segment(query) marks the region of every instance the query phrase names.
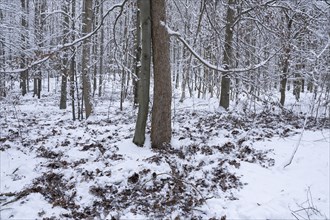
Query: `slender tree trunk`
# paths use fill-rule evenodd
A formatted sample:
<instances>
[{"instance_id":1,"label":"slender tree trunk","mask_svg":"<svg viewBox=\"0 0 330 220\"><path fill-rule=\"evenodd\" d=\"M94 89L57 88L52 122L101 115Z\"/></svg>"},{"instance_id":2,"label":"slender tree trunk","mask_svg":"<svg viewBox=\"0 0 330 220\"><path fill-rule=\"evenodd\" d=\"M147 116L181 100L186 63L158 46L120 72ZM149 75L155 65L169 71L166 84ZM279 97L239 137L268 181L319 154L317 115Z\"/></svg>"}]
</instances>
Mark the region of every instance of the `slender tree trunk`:
<instances>
[{"instance_id":1,"label":"slender tree trunk","mask_svg":"<svg viewBox=\"0 0 330 220\"><path fill-rule=\"evenodd\" d=\"M91 97L91 86L90 71L89 67L90 59L90 39L88 38L89 39L85 39L83 43L82 56L81 62L82 68L83 97L85 106L86 119L88 118L93 111L93 107ZM92 9L93 5L93 1L89 0L85 0L83 1L82 30L83 34L85 35L91 32L92 24L92 15L93 11Z\"/></svg>"},{"instance_id":2,"label":"slender tree trunk","mask_svg":"<svg viewBox=\"0 0 330 220\"><path fill-rule=\"evenodd\" d=\"M81 97L79 93L79 86L80 82L79 84L78 81L77 71L74 71L75 79L76 96L77 98L77 104L78 120L79 120L83 118L82 105L81 103L83 103L83 99L81 99Z\"/></svg>"},{"instance_id":3,"label":"slender tree trunk","mask_svg":"<svg viewBox=\"0 0 330 220\"><path fill-rule=\"evenodd\" d=\"M152 148L164 149L171 141L171 97L172 99L171 90L171 76L170 67L169 36L165 28L160 22L166 22L166 7L165 0L151 0L152 34L153 61L154 83L154 92L152 116L151 136Z\"/></svg>"},{"instance_id":4,"label":"slender tree trunk","mask_svg":"<svg viewBox=\"0 0 330 220\"><path fill-rule=\"evenodd\" d=\"M122 69L121 74L121 85L120 100L120 110L123 111L123 105L125 98L125 87L126 75L126 71L123 67Z\"/></svg>"},{"instance_id":5,"label":"slender tree trunk","mask_svg":"<svg viewBox=\"0 0 330 220\"><path fill-rule=\"evenodd\" d=\"M34 98L36 94L37 96L37 79L38 78L34 77L33 82L33 96Z\"/></svg>"},{"instance_id":6,"label":"slender tree trunk","mask_svg":"<svg viewBox=\"0 0 330 220\"><path fill-rule=\"evenodd\" d=\"M297 74L296 72L295 77L293 84L293 94L295 97L297 102L298 101L300 100L301 86L302 83L301 84L301 80L302 82L300 74L298 72Z\"/></svg>"},{"instance_id":7,"label":"slender tree trunk","mask_svg":"<svg viewBox=\"0 0 330 220\"><path fill-rule=\"evenodd\" d=\"M285 39L283 39L285 47L284 48L284 52L282 60L282 72L280 76L280 103L283 107L285 103L286 94L286 90L287 82L289 67L289 63L291 52L290 44L289 40L291 36L290 35L292 24L293 21L286 15L287 22L287 30L286 34Z\"/></svg>"},{"instance_id":8,"label":"slender tree trunk","mask_svg":"<svg viewBox=\"0 0 330 220\"><path fill-rule=\"evenodd\" d=\"M100 98L102 94L103 84L103 61L104 45L104 28L103 26L100 30L100 54L99 71L99 84L98 91L98 95ZM101 3L100 8L100 14L101 18L99 19L102 19L103 15L103 3Z\"/></svg>"},{"instance_id":9,"label":"slender tree trunk","mask_svg":"<svg viewBox=\"0 0 330 220\"><path fill-rule=\"evenodd\" d=\"M41 70L38 74L37 83L37 96L39 100L41 98L42 84L42 75Z\"/></svg>"},{"instance_id":10,"label":"slender tree trunk","mask_svg":"<svg viewBox=\"0 0 330 220\"><path fill-rule=\"evenodd\" d=\"M99 33L93 35L92 40L93 44L92 45L92 51L93 55L92 58L93 68L92 78L93 77L92 96L94 97L97 90L97 84L98 78L97 80L98 72L98 68L99 66L97 61L99 57L96 55L98 55L99 45ZM100 14L100 2L99 0L95 0L96 9L94 10L93 15L93 21L94 19L93 25L93 29L95 29L99 24L99 19L98 15Z\"/></svg>"},{"instance_id":11,"label":"slender tree trunk","mask_svg":"<svg viewBox=\"0 0 330 220\"><path fill-rule=\"evenodd\" d=\"M0 36L0 63L1 69L5 70L5 61L6 63L5 56L5 43L4 45L5 40L4 36ZM0 74L0 97L6 97L6 78L5 74ZM0 9L0 23L4 22L3 21L3 16L2 9Z\"/></svg>"},{"instance_id":12,"label":"slender tree trunk","mask_svg":"<svg viewBox=\"0 0 330 220\"><path fill-rule=\"evenodd\" d=\"M284 62L281 75L280 78L280 103L283 107L284 106L286 94L287 79L289 63L288 52L284 53L286 54L284 60L285 58Z\"/></svg>"},{"instance_id":13,"label":"slender tree trunk","mask_svg":"<svg viewBox=\"0 0 330 220\"><path fill-rule=\"evenodd\" d=\"M27 46L27 35L28 23L27 19L28 13L27 7L28 9L28 0L26 3L26 0L21 0L22 13L21 18L21 24L24 30L21 35L22 50L25 50ZM27 94L27 86L28 74L28 70L25 70L20 73L20 87L22 91L22 94L23 96ZM21 54L20 64L20 68L24 69L25 67L26 69L26 58L24 54Z\"/></svg>"},{"instance_id":14,"label":"slender tree trunk","mask_svg":"<svg viewBox=\"0 0 330 220\"><path fill-rule=\"evenodd\" d=\"M73 55L72 56L70 62L70 74L69 72L70 78L70 91L72 110L72 118L74 122L76 120L75 97L75 80L78 80L76 79L75 78L75 64L76 66L75 57L75 52L73 46L71 49ZM75 17L75 8L76 4L75 0L71 0L71 17ZM75 23L73 22L71 22L71 29L74 33L75 27ZM71 34L71 41L73 42L75 39L75 35L73 34ZM79 110L79 100L78 102L78 112ZM79 119L79 116L78 117Z\"/></svg>"},{"instance_id":15,"label":"slender tree trunk","mask_svg":"<svg viewBox=\"0 0 330 220\"><path fill-rule=\"evenodd\" d=\"M151 29L150 6L150 0L138 0L140 4L141 17L142 37L142 52L141 67L141 71L139 75L138 86L138 100L139 104L138 115L135 129L135 133L133 141L137 146L143 146L145 139L145 131L149 108L149 100L150 78L150 73L151 51Z\"/></svg>"},{"instance_id":16,"label":"slender tree trunk","mask_svg":"<svg viewBox=\"0 0 330 220\"><path fill-rule=\"evenodd\" d=\"M141 65L140 61L141 63L141 12L140 14L141 6L141 0L137 0L137 6L136 23L136 27L135 46L135 75L139 78L140 78ZM138 86L139 88L138 81L139 79L134 79L134 102L134 106L136 106L139 104L138 95ZM149 42L151 45L151 35L150 38L150 42ZM148 1L149 5L150 4L149 0ZM149 14L150 16L150 11Z\"/></svg>"},{"instance_id":17,"label":"slender tree trunk","mask_svg":"<svg viewBox=\"0 0 330 220\"><path fill-rule=\"evenodd\" d=\"M66 71L67 73L66 69L64 73L62 73L61 86L61 90L60 105L60 109L66 109L67 107L67 78Z\"/></svg>"},{"instance_id":18,"label":"slender tree trunk","mask_svg":"<svg viewBox=\"0 0 330 220\"><path fill-rule=\"evenodd\" d=\"M46 1L44 0L36 0L35 3L35 27L36 44L38 48L42 48L44 45L43 40L44 42L44 20L46 16L44 12L45 12L46 8ZM37 66L36 69L35 73L33 74L34 82L34 95L38 95L37 96L39 100L41 97L41 88L42 74L42 70L41 66ZM43 55L43 51L38 51L38 55Z\"/></svg>"},{"instance_id":19,"label":"slender tree trunk","mask_svg":"<svg viewBox=\"0 0 330 220\"><path fill-rule=\"evenodd\" d=\"M50 74L51 73L47 72L47 91L50 92Z\"/></svg>"},{"instance_id":20,"label":"slender tree trunk","mask_svg":"<svg viewBox=\"0 0 330 220\"><path fill-rule=\"evenodd\" d=\"M60 105L60 109L66 109L67 107L67 80L70 69L69 65L68 67L69 62L68 55L68 51L65 51L64 53L62 66L61 85L61 90ZM63 32L63 36L64 36L63 40L63 44L69 43L68 42L68 36L70 24L70 21L68 16L65 16L63 20L63 28L64 26ZM66 1L65 1L62 6L62 10L67 14L69 14L69 6L70 2Z\"/></svg>"},{"instance_id":21,"label":"slender tree trunk","mask_svg":"<svg viewBox=\"0 0 330 220\"><path fill-rule=\"evenodd\" d=\"M186 89L187 85L189 88L190 75L191 65L192 55L191 55L186 47L184 47L182 52L183 64L182 78L181 91L181 96L179 102L183 102L186 97ZM189 35L190 28L190 24L189 22L185 22L184 25L184 34L185 36ZM184 16L188 17L189 12L188 9L188 0L185 0L184 6L185 4L184 11Z\"/></svg>"},{"instance_id":22,"label":"slender tree trunk","mask_svg":"<svg viewBox=\"0 0 330 220\"><path fill-rule=\"evenodd\" d=\"M70 92L72 113L72 118L74 122L76 120L75 103L75 91L74 93L75 85L74 86L75 78L75 60L74 55L71 59L70 64Z\"/></svg>"}]
</instances>

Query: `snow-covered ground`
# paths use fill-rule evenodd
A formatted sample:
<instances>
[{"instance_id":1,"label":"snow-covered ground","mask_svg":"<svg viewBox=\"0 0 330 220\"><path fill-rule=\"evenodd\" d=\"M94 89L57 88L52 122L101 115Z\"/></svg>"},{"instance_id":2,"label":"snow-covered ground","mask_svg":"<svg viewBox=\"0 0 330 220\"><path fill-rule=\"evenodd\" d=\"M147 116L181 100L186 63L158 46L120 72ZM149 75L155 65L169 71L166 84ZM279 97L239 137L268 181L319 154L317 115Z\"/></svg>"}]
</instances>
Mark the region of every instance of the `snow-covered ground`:
<instances>
[{"instance_id":1,"label":"snow-covered ground","mask_svg":"<svg viewBox=\"0 0 330 220\"><path fill-rule=\"evenodd\" d=\"M58 109L58 97L50 94L38 100L28 96L23 98L18 95L16 101L11 98L0 101L0 171L1 175L0 190L0 219L37 219L51 217L57 219L108 219L112 217L123 219L167 218L172 219L179 217L183 218L248 219L330 219L330 164L330 138L329 121L314 125L307 121L308 128L302 133L304 117L285 116L269 115L260 113L254 116L241 114L233 111L229 113L219 110L217 99L187 99L181 104L176 99L173 108L173 140L168 152L156 152L151 149L149 134L145 146L141 148L134 145L132 139L134 133L135 113L130 102L125 102L124 111L119 111L118 103L104 98L97 101L95 115L86 120L72 122L70 109L64 111ZM291 164L283 168L293 152L298 142L299 146Z\"/></svg>"},{"instance_id":2,"label":"snow-covered ground","mask_svg":"<svg viewBox=\"0 0 330 220\"><path fill-rule=\"evenodd\" d=\"M255 143L254 147L261 149L274 149L272 157L275 159L275 165L270 168L263 168L258 165L244 162L238 172L243 175L242 181L248 183L236 196L240 199L229 203L216 199L208 202L211 210L215 210L219 209L219 204L226 208L221 211L227 214L228 219L295 219L293 213L300 219L328 219L330 215L330 203L329 199L330 191L330 172L329 168L330 148L329 130L324 130L320 131L305 131L302 138L299 148L293 160L292 164L285 168L282 168L290 157L301 134L285 138L275 137L268 141L264 141Z\"/></svg>"}]
</instances>

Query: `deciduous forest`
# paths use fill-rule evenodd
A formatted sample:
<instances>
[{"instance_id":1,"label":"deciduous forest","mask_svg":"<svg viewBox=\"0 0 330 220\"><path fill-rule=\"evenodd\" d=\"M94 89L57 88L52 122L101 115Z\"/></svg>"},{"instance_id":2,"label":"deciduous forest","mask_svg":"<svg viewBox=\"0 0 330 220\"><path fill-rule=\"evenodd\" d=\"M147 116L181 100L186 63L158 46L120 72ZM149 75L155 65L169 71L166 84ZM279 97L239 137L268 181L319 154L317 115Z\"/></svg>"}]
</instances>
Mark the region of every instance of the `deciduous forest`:
<instances>
[{"instance_id":1,"label":"deciduous forest","mask_svg":"<svg viewBox=\"0 0 330 220\"><path fill-rule=\"evenodd\" d=\"M330 219L330 0L0 0L0 219L7 219L278 219Z\"/></svg>"}]
</instances>

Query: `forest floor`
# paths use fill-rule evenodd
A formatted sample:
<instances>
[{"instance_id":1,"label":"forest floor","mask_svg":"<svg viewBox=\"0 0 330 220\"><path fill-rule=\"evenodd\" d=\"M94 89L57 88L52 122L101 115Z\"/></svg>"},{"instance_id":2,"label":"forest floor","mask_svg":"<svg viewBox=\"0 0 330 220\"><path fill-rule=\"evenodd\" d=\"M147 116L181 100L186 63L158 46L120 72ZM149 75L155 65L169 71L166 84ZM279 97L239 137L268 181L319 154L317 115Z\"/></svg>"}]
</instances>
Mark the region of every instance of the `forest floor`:
<instances>
[{"instance_id":1,"label":"forest floor","mask_svg":"<svg viewBox=\"0 0 330 220\"><path fill-rule=\"evenodd\" d=\"M330 135L330 119L320 119L307 118L304 132L305 115L288 112L279 113L271 110L264 110L257 113L246 113L234 111L225 112L217 109L218 101L214 99L187 99L182 103L175 101L173 108L173 141L164 152L153 151L150 146L150 126L147 130L147 140L144 147L137 147L132 142L134 132L136 111L132 107L131 102L124 103L124 110L120 111L118 102L105 97L95 103L95 114L87 120L72 121L70 110L59 110L58 95L45 95L39 100L30 96L23 97L13 95L0 101L0 170L1 174L0 191L0 219L174 219L330 219L330 185L329 181ZM298 143L299 147L291 164L284 168Z\"/></svg>"}]
</instances>

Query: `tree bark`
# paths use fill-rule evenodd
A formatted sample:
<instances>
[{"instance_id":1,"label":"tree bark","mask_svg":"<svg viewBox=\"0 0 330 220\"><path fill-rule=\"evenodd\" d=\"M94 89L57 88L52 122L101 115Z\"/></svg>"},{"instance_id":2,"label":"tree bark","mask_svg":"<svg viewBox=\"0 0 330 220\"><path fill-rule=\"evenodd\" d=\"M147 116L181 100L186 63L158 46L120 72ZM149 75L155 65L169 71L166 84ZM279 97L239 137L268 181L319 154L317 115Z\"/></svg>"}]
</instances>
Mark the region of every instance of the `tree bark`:
<instances>
[{"instance_id":1,"label":"tree bark","mask_svg":"<svg viewBox=\"0 0 330 220\"><path fill-rule=\"evenodd\" d=\"M235 18L234 19L235 12L233 8L234 6L235 0L228 0L227 13L226 18L225 41L224 51L223 58L223 62L228 68L232 68L233 66L234 53L233 52L233 30L232 28ZM228 73L227 73L223 75L222 74L221 83L220 105L220 106L226 109L228 109L230 102L230 79Z\"/></svg>"},{"instance_id":2,"label":"tree bark","mask_svg":"<svg viewBox=\"0 0 330 220\"><path fill-rule=\"evenodd\" d=\"M150 76L151 49L151 29L150 6L150 0L138 0L140 4L141 16L142 38L142 51L141 66L141 70L139 74L138 87L138 101L139 105L138 114L135 130L135 133L133 141L137 146L143 146L145 139L145 132L147 119L148 115L149 105Z\"/></svg>"},{"instance_id":3,"label":"tree bark","mask_svg":"<svg viewBox=\"0 0 330 220\"><path fill-rule=\"evenodd\" d=\"M93 111L93 109L91 97L91 83L89 71L90 55L90 38L84 39L82 53L82 57L81 61L82 69L83 92L83 96L85 107L86 119L88 118ZM89 0L84 0L83 3L82 33L85 35L91 32L92 26L92 17L93 9L92 11L93 1Z\"/></svg>"},{"instance_id":4,"label":"tree bark","mask_svg":"<svg viewBox=\"0 0 330 220\"><path fill-rule=\"evenodd\" d=\"M74 48L71 48L71 50L73 53L73 54L70 61L70 74L69 72L70 78L70 91L72 110L72 118L74 122L76 120L76 116L75 99L75 65L76 65L74 52ZM71 11L71 16L74 17L75 17L75 8L76 4L75 0L71 0L71 6L72 4ZM73 22L71 22L71 29L74 33L75 27L75 23ZM75 38L74 34L71 34L70 39L71 37L72 43L75 39ZM78 106L78 111L79 109L79 103Z\"/></svg>"},{"instance_id":5,"label":"tree bark","mask_svg":"<svg viewBox=\"0 0 330 220\"><path fill-rule=\"evenodd\" d=\"M280 102L281 106L284 106L286 95L286 90L287 82L289 67L289 62L291 54L291 48L289 39L291 38L291 29L293 20L288 17L288 15L286 15L287 22L287 29L285 38L283 39L285 47L284 48L284 52L282 60L282 72L280 76Z\"/></svg>"},{"instance_id":6,"label":"tree bark","mask_svg":"<svg viewBox=\"0 0 330 220\"><path fill-rule=\"evenodd\" d=\"M141 0L137 0L137 4L136 23L136 27L135 46L135 74L138 78L140 77L141 63L140 64L141 60L141 12L140 14L141 6ZM134 79L133 84L134 82L134 107L138 105L139 104L138 95L138 79ZM149 44L151 44L151 34L150 36L150 40ZM150 6L149 8L149 16L150 14ZM151 3L148 0L149 4Z\"/></svg>"},{"instance_id":7,"label":"tree bark","mask_svg":"<svg viewBox=\"0 0 330 220\"><path fill-rule=\"evenodd\" d=\"M102 27L100 31L100 55L99 72L99 84L98 91L98 95L100 98L102 94L103 84L103 62L104 44L104 28ZM102 19L103 15L103 3L101 3L100 8L100 19Z\"/></svg>"},{"instance_id":8,"label":"tree bark","mask_svg":"<svg viewBox=\"0 0 330 220\"><path fill-rule=\"evenodd\" d=\"M286 57L290 54L287 51L285 54L284 62L281 75L280 78L280 103L283 107L284 106L286 94L286 88L287 82L288 68L289 64L288 59L290 58Z\"/></svg>"},{"instance_id":9,"label":"tree bark","mask_svg":"<svg viewBox=\"0 0 330 220\"><path fill-rule=\"evenodd\" d=\"M35 34L36 46L41 49L44 45L43 41L44 39L44 22L45 18L46 2L45 0L36 0L34 4L35 4L35 10L34 25L35 23L34 30ZM37 66L33 74L34 81L34 95L38 95L37 96L39 100L41 97L41 87L42 73L41 66ZM43 52L39 51L38 50L38 55L43 55Z\"/></svg>"},{"instance_id":10,"label":"tree bark","mask_svg":"<svg viewBox=\"0 0 330 220\"><path fill-rule=\"evenodd\" d=\"M68 51L65 51L65 52L62 65L61 90L60 105L60 109L66 109L67 107L67 81L68 75L70 70L68 66L69 61L68 58ZM69 43L68 42L68 36L70 24L69 23L69 17L67 16L65 16L63 20L63 28L64 26L63 34L64 38L63 39L63 44ZM69 14L69 3L71 2L65 1L62 7L63 11L67 14Z\"/></svg>"},{"instance_id":11,"label":"tree bark","mask_svg":"<svg viewBox=\"0 0 330 220\"><path fill-rule=\"evenodd\" d=\"M158 149L164 149L171 141L171 79L170 64L169 41L169 36L165 28L161 23L166 21L166 5L165 0L151 0L152 34L153 61L154 81L154 92L152 116L151 139L152 147Z\"/></svg>"},{"instance_id":12,"label":"tree bark","mask_svg":"<svg viewBox=\"0 0 330 220\"><path fill-rule=\"evenodd\" d=\"M21 20L21 24L24 30L21 35L22 51L23 51L26 49L28 40L25 38L27 38L28 20L27 18L28 14L28 9L27 11L28 6L28 2L24 1L26 0L21 0L22 13ZM28 74L28 70L25 70L20 73L20 87L22 91L22 94L23 96L27 94L27 88ZM26 66L26 58L24 54L22 53L20 58L20 68L24 69Z\"/></svg>"}]
</instances>

